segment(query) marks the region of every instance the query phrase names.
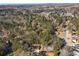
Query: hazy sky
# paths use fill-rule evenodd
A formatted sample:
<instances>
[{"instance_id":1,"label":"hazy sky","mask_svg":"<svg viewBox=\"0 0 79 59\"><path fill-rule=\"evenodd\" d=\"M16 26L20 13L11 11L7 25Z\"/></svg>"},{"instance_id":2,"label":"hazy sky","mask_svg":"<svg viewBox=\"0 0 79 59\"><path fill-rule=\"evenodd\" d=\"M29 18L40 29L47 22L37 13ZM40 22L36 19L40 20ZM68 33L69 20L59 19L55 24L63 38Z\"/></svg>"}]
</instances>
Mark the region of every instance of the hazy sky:
<instances>
[{"instance_id":1,"label":"hazy sky","mask_svg":"<svg viewBox=\"0 0 79 59\"><path fill-rule=\"evenodd\" d=\"M3 4L8 3L6 4L15 3L69 3L67 2L72 3L70 2L74 3L78 3L79 1L79 0L0 0L0 4Z\"/></svg>"}]
</instances>

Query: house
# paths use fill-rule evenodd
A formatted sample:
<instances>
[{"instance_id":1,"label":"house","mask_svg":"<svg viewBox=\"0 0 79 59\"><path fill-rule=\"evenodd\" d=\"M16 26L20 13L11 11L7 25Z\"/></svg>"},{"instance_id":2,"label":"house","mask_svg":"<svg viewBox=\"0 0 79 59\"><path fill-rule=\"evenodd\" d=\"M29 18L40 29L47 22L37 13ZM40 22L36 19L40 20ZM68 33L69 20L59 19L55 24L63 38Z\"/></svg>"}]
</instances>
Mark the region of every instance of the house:
<instances>
[{"instance_id":1,"label":"house","mask_svg":"<svg viewBox=\"0 0 79 59\"><path fill-rule=\"evenodd\" d=\"M73 17L75 16L71 13L67 12L66 14L65 12L63 16L69 16Z\"/></svg>"},{"instance_id":2,"label":"house","mask_svg":"<svg viewBox=\"0 0 79 59\"><path fill-rule=\"evenodd\" d=\"M0 33L0 34L1 39L4 35L4 32L1 28Z\"/></svg>"},{"instance_id":3,"label":"house","mask_svg":"<svg viewBox=\"0 0 79 59\"><path fill-rule=\"evenodd\" d=\"M8 31L3 29L1 30L0 31L0 37L3 38L8 38L8 35L11 33Z\"/></svg>"},{"instance_id":4,"label":"house","mask_svg":"<svg viewBox=\"0 0 79 59\"><path fill-rule=\"evenodd\" d=\"M79 36L77 35L72 35L72 42L78 44L79 44Z\"/></svg>"},{"instance_id":5,"label":"house","mask_svg":"<svg viewBox=\"0 0 79 59\"><path fill-rule=\"evenodd\" d=\"M35 44L32 46L34 51L33 51L35 55L42 55L53 56L54 55L53 48L52 46L44 46L40 44Z\"/></svg>"},{"instance_id":6,"label":"house","mask_svg":"<svg viewBox=\"0 0 79 59\"><path fill-rule=\"evenodd\" d=\"M0 33L0 37L3 37L4 34L1 30Z\"/></svg>"}]
</instances>

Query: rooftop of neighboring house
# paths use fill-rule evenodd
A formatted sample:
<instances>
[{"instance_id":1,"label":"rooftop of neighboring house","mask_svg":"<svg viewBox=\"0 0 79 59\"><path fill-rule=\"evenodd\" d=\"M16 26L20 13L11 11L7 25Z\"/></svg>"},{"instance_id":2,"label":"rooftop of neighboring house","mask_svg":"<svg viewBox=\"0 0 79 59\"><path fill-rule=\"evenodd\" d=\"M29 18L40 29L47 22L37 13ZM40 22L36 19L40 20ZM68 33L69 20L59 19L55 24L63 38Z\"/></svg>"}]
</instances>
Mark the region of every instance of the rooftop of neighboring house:
<instances>
[{"instance_id":1,"label":"rooftop of neighboring house","mask_svg":"<svg viewBox=\"0 0 79 59\"><path fill-rule=\"evenodd\" d=\"M72 38L75 39L79 39L79 36L77 35L72 35Z\"/></svg>"}]
</instances>

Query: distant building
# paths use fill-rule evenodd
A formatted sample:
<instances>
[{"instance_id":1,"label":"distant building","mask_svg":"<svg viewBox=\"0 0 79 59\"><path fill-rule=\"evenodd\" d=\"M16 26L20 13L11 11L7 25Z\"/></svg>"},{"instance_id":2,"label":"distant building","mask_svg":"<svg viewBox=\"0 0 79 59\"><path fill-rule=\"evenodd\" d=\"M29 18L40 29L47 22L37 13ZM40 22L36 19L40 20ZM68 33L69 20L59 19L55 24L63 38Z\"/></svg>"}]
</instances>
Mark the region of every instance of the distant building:
<instances>
[{"instance_id":1,"label":"distant building","mask_svg":"<svg viewBox=\"0 0 79 59\"><path fill-rule=\"evenodd\" d=\"M64 13L63 17L64 16L69 16L73 17L75 16L71 13Z\"/></svg>"}]
</instances>

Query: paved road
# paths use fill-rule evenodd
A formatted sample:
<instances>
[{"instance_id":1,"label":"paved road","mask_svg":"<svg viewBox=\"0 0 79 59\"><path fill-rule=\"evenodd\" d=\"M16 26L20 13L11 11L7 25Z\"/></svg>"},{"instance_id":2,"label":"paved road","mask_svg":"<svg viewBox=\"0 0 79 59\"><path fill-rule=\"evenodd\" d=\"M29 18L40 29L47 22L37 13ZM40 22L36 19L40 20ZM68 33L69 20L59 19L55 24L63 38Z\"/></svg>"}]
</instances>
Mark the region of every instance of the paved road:
<instances>
[{"instance_id":1,"label":"paved road","mask_svg":"<svg viewBox=\"0 0 79 59\"><path fill-rule=\"evenodd\" d=\"M66 29L65 31L64 38L66 40L67 44L67 46L73 46L72 37L72 35L69 30Z\"/></svg>"}]
</instances>

